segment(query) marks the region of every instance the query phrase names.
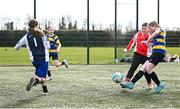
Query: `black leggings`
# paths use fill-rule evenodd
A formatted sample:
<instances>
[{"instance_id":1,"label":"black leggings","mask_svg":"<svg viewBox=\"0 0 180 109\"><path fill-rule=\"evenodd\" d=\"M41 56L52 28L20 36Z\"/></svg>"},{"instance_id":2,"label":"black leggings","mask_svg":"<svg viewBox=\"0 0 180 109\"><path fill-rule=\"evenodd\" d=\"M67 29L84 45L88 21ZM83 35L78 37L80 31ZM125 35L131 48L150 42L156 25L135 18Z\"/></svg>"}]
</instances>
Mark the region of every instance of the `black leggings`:
<instances>
[{"instance_id":1,"label":"black leggings","mask_svg":"<svg viewBox=\"0 0 180 109\"><path fill-rule=\"evenodd\" d=\"M134 74L134 72L135 72L139 65L140 64L144 64L148 58L147 57L142 55L135 52L134 53L132 63L130 68L127 74L126 78L127 78L131 79Z\"/></svg>"}]
</instances>

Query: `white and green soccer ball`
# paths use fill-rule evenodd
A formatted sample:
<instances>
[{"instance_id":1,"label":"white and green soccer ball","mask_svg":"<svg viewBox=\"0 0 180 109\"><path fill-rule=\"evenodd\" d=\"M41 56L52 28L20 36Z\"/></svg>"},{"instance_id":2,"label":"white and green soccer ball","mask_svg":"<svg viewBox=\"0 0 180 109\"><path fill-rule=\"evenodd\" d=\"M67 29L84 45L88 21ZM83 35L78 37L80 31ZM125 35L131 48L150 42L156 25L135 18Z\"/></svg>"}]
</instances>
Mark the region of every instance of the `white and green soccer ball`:
<instances>
[{"instance_id":1,"label":"white and green soccer ball","mask_svg":"<svg viewBox=\"0 0 180 109\"><path fill-rule=\"evenodd\" d=\"M116 72L112 74L112 81L116 83L121 83L123 80L125 76L125 74L120 72Z\"/></svg>"}]
</instances>

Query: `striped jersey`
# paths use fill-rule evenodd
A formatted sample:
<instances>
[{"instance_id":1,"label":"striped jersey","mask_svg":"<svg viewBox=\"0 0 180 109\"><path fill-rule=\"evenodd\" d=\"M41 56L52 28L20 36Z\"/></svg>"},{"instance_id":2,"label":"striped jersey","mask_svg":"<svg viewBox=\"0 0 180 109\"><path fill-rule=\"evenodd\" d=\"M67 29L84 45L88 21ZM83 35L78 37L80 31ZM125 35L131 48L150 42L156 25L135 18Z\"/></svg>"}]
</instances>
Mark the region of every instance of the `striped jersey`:
<instances>
[{"instance_id":1,"label":"striped jersey","mask_svg":"<svg viewBox=\"0 0 180 109\"><path fill-rule=\"evenodd\" d=\"M153 38L153 52L157 52L161 53L166 54L166 49L165 48L166 44L165 39L166 35L166 31L162 28L159 28L156 32L160 33L159 34Z\"/></svg>"},{"instance_id":2,"label":"striped jersey","mask_svg":"<svg viewBox=\"0 0 180 109\"><path fill-rule=\"evenodd\" d=\"M47 35L48 40L50 43L50 52L52 50L56 50L58 45L61 44L59 39L57 35L55 34L51 34Z\"/></svg>"},{"instance_id":3,"label":"striped jersey","mask_svg":"<svg viewBox=\"0 0 180 109\"><path fill-rule=\"evenodd\" d=\"M15 46L16 50L20 49L23 45L26 45L27 48L29 53L29 57L32 62L48 62L49 60L49 53L48 51L49 47L49 43L46 36L40 37L42 36L35 36L31 34L33 33L29 32L21 38Z\"/></svg>"}]
</instances>

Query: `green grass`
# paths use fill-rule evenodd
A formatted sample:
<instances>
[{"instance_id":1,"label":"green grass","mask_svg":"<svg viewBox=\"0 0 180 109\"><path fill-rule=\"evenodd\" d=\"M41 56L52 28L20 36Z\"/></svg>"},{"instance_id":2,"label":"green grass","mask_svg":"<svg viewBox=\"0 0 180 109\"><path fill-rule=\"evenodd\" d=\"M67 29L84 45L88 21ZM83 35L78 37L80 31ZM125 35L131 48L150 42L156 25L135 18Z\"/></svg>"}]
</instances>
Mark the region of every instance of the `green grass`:
<instances>
[{"instance_id":1,"label":"green grass","mask_svg":"<svg viewBox=\"0 0 180 109\"><path fill-rule=\"evenodd\" d=\"M167 49L167 53L170 53L172 55L176 54L180 56L180 47L168 47Z\"/></svg>"},{"instance_id":2,"label":"green grass","mask_svg":"<svg viewBox=\"0 0 180 109\"><path fill-rule=\"evenodd\" d=\"M0 101L0 108L62 108L121 108L125 107L148 108L180 108L180 63L161 63L155 70L160 78L166 85L164 90L159 94L154 93L153 91L148 91L144 89L147 85L143 77L136 85L132 91L126 90L126 91L119 88L119 84L113 83L111 79L111 74L117 71L126 72L130 65L71 65L67 70L63 67L59 69L51 66L50 68L53 74L53 80L48 82L49 94L45 96L42 95L42 89L40 85L33 87L31 91L27 92L25 89L26 84L32 76L34 71L34 68L30 66L14 67L0 67Z\"/></svg>"},{"instance_id":3,"label":"green grass","mask_svg":"<svg viewBox=\"0 0 180 109\"><path fill-rule=\"evenodd\" d=\"M1 47L0 50L0 65L29 65L31 64L28 59L29 59L27 49L25 48L23 48L19 51L15 51L14 48L10 47ZM91 49L90 47L90 64L113 64L114 62L114 48L112 47L95 47L97 48L92 47ZM65 47L60 51L63 51L59 54L60 56L60 61L64 59L66 59L68 60L70 64L86 64L87 57L86 59L87 53L87 49L84 47ZM178 54L180 57L180 47L168 47L167 49L168 53L173 54L171 55ZM117 54L119 59L124 56L126 55L121 52L122 50L122 48L117 48L118 52ZM132 51L131 52L132 54Z\"/></svg>"},{"instance_id":4,"label":"green grass","mask_svg":"<svg viewBox=\"0 0 180 109\"><path fill-rule=\"evenodd\" d=\"M21 48L21 50L16 52L14 48L4 47L6 48L2 47L0 49L0 65L27 65L31 64L28 59L29 59L27 49L25 48ZM60 58L59 60L67 59L70 64L86 64L87 56L87 49L84 47L66 47L61 49ZM93 64L112 64L114 60L114 48L108 47L106 48L90 48L90 63Z\"/></svg>"}]
</instances>

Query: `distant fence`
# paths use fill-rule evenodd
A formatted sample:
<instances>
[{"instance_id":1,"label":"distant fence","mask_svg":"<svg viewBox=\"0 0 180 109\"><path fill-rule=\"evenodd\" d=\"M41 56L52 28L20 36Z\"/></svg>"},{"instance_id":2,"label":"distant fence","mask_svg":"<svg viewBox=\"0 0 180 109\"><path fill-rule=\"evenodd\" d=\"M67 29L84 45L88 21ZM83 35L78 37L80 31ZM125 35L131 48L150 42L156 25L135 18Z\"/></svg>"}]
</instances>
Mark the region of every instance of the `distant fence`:
<instances>
[{"instance_id":1,"label":"distant fence","mask_svg":"<svg viewBox=\"0 0 180 109\"><path fill-rule=\"evenodd\" d=\"M86 46L87 34L86 31L56 31L63 45L63 46L67 47L74 46ZM89 40L89 46L94 47L111 47L115 45L114 35L113 31L90 31ZM18 30L20 31L0 31L0 47L9 47L14 46L21 37L26 34L26 31L22 31ZM180 46L180 31L175 31L177 32L172 31L168 31L167 34L166 43L167 41L167 46L173 46L177 47ZM133 33L130 33L123 35L119 33L118 32L117 42L117 46L123 46L127 45L130 40L135 33L136 32L131 32Z\"/></svg>"}]
</instances>

